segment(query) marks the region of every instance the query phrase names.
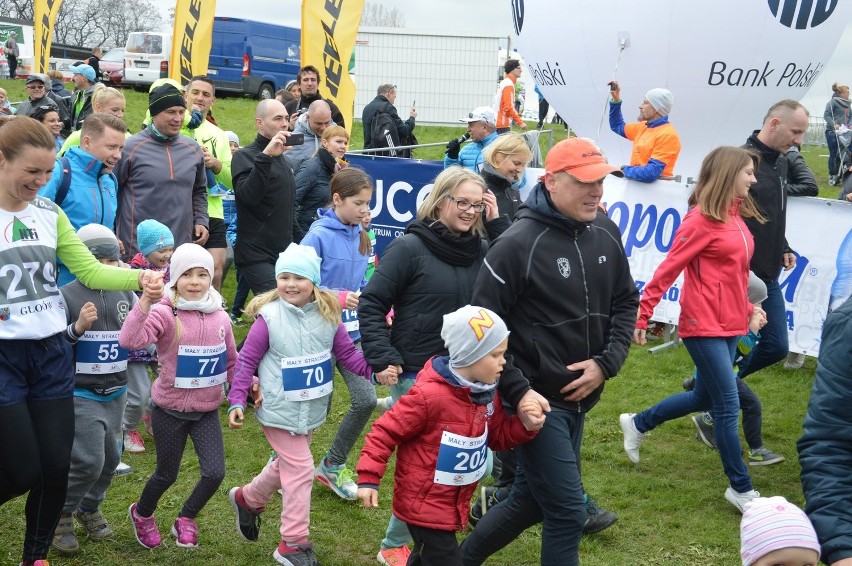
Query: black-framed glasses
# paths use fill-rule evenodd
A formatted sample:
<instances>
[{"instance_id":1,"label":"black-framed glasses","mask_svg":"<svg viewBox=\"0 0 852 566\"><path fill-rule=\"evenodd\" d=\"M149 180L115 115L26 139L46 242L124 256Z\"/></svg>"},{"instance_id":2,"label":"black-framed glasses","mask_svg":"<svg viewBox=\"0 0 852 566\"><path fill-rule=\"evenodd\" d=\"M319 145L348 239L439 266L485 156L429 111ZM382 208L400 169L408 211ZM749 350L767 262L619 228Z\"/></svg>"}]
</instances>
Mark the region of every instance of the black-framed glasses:
<instances>
[{"instance_id":1,"label":"black-framed glasses","mask_svg":"<svg viewBox=\"0 0 852 566\"><path fill-rule=\"evenodd\" d=\"M455 203L459 210L463 211L467 211L472 210L475 212L480 213L485 210L486 204L482 202L478 203L471 203L463 199L457 199L451 195L449 195L446 197Z\"/></svg>"}]
</instances>

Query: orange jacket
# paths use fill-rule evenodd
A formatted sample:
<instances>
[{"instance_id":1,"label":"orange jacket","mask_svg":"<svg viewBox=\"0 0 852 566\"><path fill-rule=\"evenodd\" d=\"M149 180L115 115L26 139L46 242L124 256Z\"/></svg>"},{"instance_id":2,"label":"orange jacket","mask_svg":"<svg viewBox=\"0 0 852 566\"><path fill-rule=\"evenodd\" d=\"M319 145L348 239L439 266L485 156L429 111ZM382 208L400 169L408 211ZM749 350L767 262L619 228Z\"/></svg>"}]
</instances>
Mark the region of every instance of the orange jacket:
<instances>
[{"instance_id":1,"label":"orange jacket","mask_svg":"<svg viewBox=\"0 0 852 566\"><path fill-rule=\"evenodd\" d=\"M674 174L674 168L681 149L681 145L678 134L672 125L668 123L655 127L649 127L647 122L629 123L624 126L625 137L633 142L633 146L630 163L633 166L647 165L652 157L666 165L661 175L670 176Z\"/></svg>"},{"instance_id":2,"label":"orange jacket","mask_svg":"<svg viewBox=\"0 0 852 566\"><path fill-rule=\"evenodd\" d=\"M516 79L511 75L507 74L503 80L499 83L498 92L498 102L495 106L497 117L496 128L510 128L513 120L518 127L524 122L515 109L514 105L515 99L515 93L514 86Z\"/></svg>"}]
</instances>

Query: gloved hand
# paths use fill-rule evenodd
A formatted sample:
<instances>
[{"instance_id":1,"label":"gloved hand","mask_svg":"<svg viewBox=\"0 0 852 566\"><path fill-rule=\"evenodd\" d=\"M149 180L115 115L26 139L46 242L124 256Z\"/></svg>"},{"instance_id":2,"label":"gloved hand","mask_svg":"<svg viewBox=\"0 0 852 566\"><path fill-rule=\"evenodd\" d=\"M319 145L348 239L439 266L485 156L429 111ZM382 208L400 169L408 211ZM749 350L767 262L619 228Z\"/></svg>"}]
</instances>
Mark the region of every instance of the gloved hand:
<instances>
[{"instance_id":1,"label":"gloved hand","mask_svg":"<svg viewBox=\"0 0 852 566\"><path fill-rule=\"evenodd\" d=\"M459 154L461 146L461 143L456 139L452 139L447 145L446 155L451 159L458 159Z\"/></svg>"}]
</instances>

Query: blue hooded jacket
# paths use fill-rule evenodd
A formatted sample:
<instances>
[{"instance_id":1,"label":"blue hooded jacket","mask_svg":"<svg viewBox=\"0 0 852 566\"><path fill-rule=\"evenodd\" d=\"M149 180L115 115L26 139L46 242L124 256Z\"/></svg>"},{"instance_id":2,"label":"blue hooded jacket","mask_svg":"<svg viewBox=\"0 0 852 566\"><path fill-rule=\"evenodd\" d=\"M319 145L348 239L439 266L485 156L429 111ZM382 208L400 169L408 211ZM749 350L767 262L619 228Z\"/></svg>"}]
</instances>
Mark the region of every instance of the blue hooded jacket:
<instances>
[{"instance_id":1,"label":"blue hooded jacket","mask_svg":"<svg viewBox=\"0 0 852 566\"><path fill-rule=\"evenodd\" d=\"M361 233L363 229L361 225L352 226L343 224L331 208L317 210L319 217L312 225L300 243L314 248L321 259L321 280L323 288L358 292L366 287L367 281L365 276L369 254L362 255L359 251ZM353 341L360 340L360 331L349 332Z\"/></svg>"}]
</instances>

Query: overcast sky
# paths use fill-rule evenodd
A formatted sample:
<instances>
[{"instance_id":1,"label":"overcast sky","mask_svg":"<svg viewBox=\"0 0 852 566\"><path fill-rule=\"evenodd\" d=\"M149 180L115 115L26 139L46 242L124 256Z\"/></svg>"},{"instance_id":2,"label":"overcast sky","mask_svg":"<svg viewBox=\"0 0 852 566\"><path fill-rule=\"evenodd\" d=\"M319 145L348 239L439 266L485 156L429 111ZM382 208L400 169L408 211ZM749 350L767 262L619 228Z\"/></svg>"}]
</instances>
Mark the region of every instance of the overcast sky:
<instances>
[{"instance_id":1,"label":"overcast sky","mask_svg":"<svg viewBox=\"0 0 852 566\"><path fill-rule=\"evenodd\" d=\"M414 30L441 31L469 34L507 36L513 32L510 4L510 0L430 0L426 2L418 2L410 0L368 0L368 3L383 4L387 9L398 8L404 16L406 28ZM301 0L217 0L216 15L238 17L288 25L298 26L300 21ZM163 11L165 21L167 10L175 6L175 0L153 0Z\"/></svg>"}]
</instances>

